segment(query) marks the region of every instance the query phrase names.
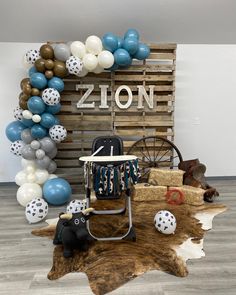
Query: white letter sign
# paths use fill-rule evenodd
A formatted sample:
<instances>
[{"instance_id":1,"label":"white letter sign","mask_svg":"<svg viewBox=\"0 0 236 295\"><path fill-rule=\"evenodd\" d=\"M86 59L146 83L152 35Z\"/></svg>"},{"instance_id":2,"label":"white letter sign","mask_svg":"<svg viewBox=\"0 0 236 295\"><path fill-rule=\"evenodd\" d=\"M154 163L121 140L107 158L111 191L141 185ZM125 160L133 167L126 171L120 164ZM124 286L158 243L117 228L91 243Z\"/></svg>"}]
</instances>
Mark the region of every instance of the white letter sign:
<instances>
[{"instance_id":1,"label":"white letter sign","mask_svg":"<svg viewBox=\"0 0 236 295\"><path fill-rule=\"evenodd\" d=\"M118 87L115 94L115 99L117 106L121 109L126 109L131 105L132 101L132 94L131 90L128 86L124 85L122 85ZM123 105L123 104L120 103L119 96L120 92L124 89L127 91L128 95L128 99L127 103Z\"/></svg>"},{"instance_id":2,"label":"white letter sign","mask_svg":"<svg viewBox=\"0 0 236 295\"><path fill-rule=\"evenodd\" d=\"M149 92L149 97L146 91L144 86L137 86L138 90L138 104L137 109L142 109L144 108L143 103L143 96L146 101L150 109L153 109L153 99L154 85L150 85L149 87L150 91Z\"/></svg>"},{"instance_id":3,"label":"white letter sign","mask_svg":"<svg viewBox=\"0 0 236 295\"><path fill-rule=\"evenodd\" d=\"M76 87L76 91L78 91L80 89L87 89L87 90L78 102L77 104L77 108L94 108L95 106L95 102L85 104L84 101L85 103L85 101L89 96L94 89L94 85L92 84L77 84Z\"/></svg>"}]
</instances>

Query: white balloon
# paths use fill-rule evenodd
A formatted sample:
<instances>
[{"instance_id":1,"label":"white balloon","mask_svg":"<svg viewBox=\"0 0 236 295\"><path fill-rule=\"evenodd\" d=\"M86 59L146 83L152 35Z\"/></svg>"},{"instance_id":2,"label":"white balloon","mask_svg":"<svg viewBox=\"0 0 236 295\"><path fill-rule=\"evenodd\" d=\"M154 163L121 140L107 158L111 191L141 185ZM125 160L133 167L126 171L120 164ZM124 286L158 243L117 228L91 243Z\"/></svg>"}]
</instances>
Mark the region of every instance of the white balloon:
<instances>
[{"instance_id":1,"label":"white balloon","mask_svg":"<svg viewBox=\"0 0 236 295\"><path fill-rule=\"evenodd\" d=\"M20 121L23 119L23 115L22 112L23 114L23 109L20 107L18 106L13 110L14 118Z\"/></svg>"},{"instance_id":2,"label":"white balloon","mask_svg":"<svg viewBox=\"0 0 236 295\"><path fill-rule=\"evenodd\" d=\"M46 88L42 93L42 98L45 104L50 106L50 105L52 106L58 104L60 101L60 94L57 89L51 88Z\"/></svg>"},{"instance_id":3,"label":"white balloon","mask_svg":"<svg viewBox=\"0 0 236 295\"><path fill-rule=\"evenodd\" d=\"M87 208L87 203L85 198L85 200L81 200L75 199L71 201L68 205L66 211L68 213L78 213L82 211Z\"/></svg>"},{"instance_id":4,"label":"white balloon","mask_svg":"<svg viewBox=\"0 0 236 295\"><path fill-rule=\"evenodd\" d=\"M106 69L111 67L114 63L114 57L112 53L106 50L102 51L98 56L98 62L101 67L106 68Z\"/></svg>"},{"instance_id":5,"label":"white balloon","mask_svg":"<svg viewBox=\"0 0 236 295\"><path fill-rule=\"evenodd\" d=\"M36 179L36 183L41 184L43 184L47 179L48 181L49 174L47 170L43 169L36 169L35 174Z\"/></svg>"},{"instance_id":6,"label":"white balloon","mask_svg":"<svg viewBox=\"0 0 236 295\"><path fill-rule=\"evenodd\" d=\"M17 140L13 142L12 142L10 146L10 150L13 154L17 156L21 156L22 154L21 155L21 150L25 145L25 143L21 140Z\"/></svg>"},{"instance_id":7,"label":"white balloon","mask_svg":"<svg viewBox=\"0 0 236 295\"><path fill-rule=\"evenodd\" d=\"M41 120L41 116L37 114L36 114L32 116L32 121L35 123L39 123Z\"/></svg>"},{"instance_id":8,"label":"white balloon","mask_svg":"<svg viewBox=\"0 0 236 295\"><path fill-rule=\"evenodd\" d=\"M48 212L48 204L41 198L34 198L26 205L25 212L26 219L27 219L29 223L36 223L44 219L46 216Z\"/></svg>"},{"instance_id":9,"label":"white balloon","mask_svg":"<svg viewBox=\"0 0 236 295\"><path fill-rule=\"evenodd\" d=\"M25 170L27 174L31 174L35 172L35 166L29 165L25 168Z\"/></svg>"},{"instance_id":10,"label":"white balloon","mask_svg":"<svg viewBox=\"0 0 236 295\"><path fill-rule=\"evenodd\" d=\"M27 182L27 175L25 171L23 170L22 170L18 172L15 177L15 183L19 186L20 186Z\"/></svg>"},{"instance_id":11,"label":"white balloon","mask_svg":"<svg viewBox=\"0 0 236 295\"><path fill-rule=\"evenodd\" d=\"M71 43L70 48L72 55L74 56L82 59L86 53L86 49L84 43L79 41L75 41Z\"/></svg>"},{"instance_id":12,"label":"white balloon","mask_svg":"<svg viewBox=\"0 0 236 295\"><path fill-rule=\"evenodd\" d=\"M84 55L83 60L84 67L89 71L92 71L97 67L98 61L97 57L94 54L88 53Z\"/></svg>"},{"instance_id":13,"label":"white balloon","mask_svg":"<svg viewBox=\"0 0 236 295\"><path fill-rule=\"evenodd\" d=\"M25 207L29 201L30 202L32 199L37 198L42 198L42 189L39 184L33 183L26 183L22 185L21 185L17 191L17 195L16 195L18 203L21 205Z\"/></svg>"},{"instance_id":14,"label":"white balloon","mask_svg":"<svg viewBox=\"0 0 236 295\"><path fill-rule=\"evenodd\" d=\"M102 50L102 42L100 38L96 36L92 36L94 35L90 36L86 39L85 45L87 52L91 53L95 55L98 55Z\"/></svg>"},{"instance_id":15,"label":"white balloon","mask_svg":"<svg viewBox=\"0 0 236 295\"><path fill-rule=\"evenodd\" d=\"M58 176L54 174L49 174L48 179L48 180L51 179L58 178Z\"/></svg>"},{"instance_id":16,"label":"white balloon","mask_svg":"<svg viewBox=\"0 0 236 295\"><path fill-rule=\"evenodd\" d=\"M80 74L78 74L78 77L83 77L87 75L88 74L88 70L83 66L82 70Z\"/></svg>"},{"instance_id":17,"label":"white balloon","mask_svg":"<svg viewBox=\"0 0 236 295\"><path fill-rule=\"evenodd\" d=\"M23 158L21 160L21 165L23 169L28 168L26 167L30 166L35 168L36 166L36 162L33 160L27 160Z\"/></svg>"},{"instance_id":18,"label":"white balloon","mask_svg":"<svg viewBox=\"0 0 236 295\"><path fill-rule=\"evenodd\" d=\"M164 234L174 234L176 227L176 219L174 215L170 212L166 210L162 210L158 212L157 213L154 218L154 221L156 229L160 232Z\"/></svg>"},{"instance_id":19,"label":"white balloon","mask_svg":"<svg viewBox=\"0 0 236 295\"><path fill-rule=\"evenodd\" d=\"M24 110L22 113L24 119L32 119L33 114L31 114L33 113L28 110Z\"/></svg>"},{"instance_id":20,"label":"white balloon","mask_svg":"<svg viewBox=\"0 0 236 295\"><path fill-rule=\"evenodd\" d=\"M66 140L67 135L67 131L64 126L60 125L56 125L52 126L49 130L49 134L52 140L53 140L58 143L64 140L65 138Z\"/></svg>"},{"instance_id":21,"label":"white balloon","mask_svg":"<svg viewBox=\"0 0 236 295\"><path fill-rule=\"evenodd\" d=\"M98 64L96 68L95 68L93 72L96 74L98 74L104 71L104 68L102 67Z\"/></svg>"},{"instance_id":22,"label":"white balloon","mask_svg":"<svg viewBox=\"0 0 236 295\"><path fill-rule=\"evenodd\" d=\"M36 183L36 177L34 173L29 173L27 176L27 182L30 183Z\"/></svg>"},{"instance_id":23,"label":"white balloon","mask_svg":"<svg viewBox=\"0 0 236 295\"><path fill-rule=\"evenodd\" d=\"M28 70L33 66L27 62L26 55L24 55L22 59L22 64L24 68L24 69Z\"/></svg>"},{"instance_id":24,"label":"white balloon","mask_svg":"<svg viewBox=\"0 0 236 295\"><path fill-rule=\"evenodd\" d=\"M40 58L40 54L39 50L31 49L32 50L28 50L25 55L26 59L26 62L31 65L34 65L35 61Z\"/></svg>"},{"instance_id":25,"label":"white balloon","mask_svg":"<svg viewBox=\"0 0 236 295\"><path fill-rule=\"evenodd\" d=\"M82 72L83 64L82 60L80 58L73 56L71 56L66 62L66 68L67 68L69 73L74 75L78 75L77 76Z\"/></svg>"}]
</instances>

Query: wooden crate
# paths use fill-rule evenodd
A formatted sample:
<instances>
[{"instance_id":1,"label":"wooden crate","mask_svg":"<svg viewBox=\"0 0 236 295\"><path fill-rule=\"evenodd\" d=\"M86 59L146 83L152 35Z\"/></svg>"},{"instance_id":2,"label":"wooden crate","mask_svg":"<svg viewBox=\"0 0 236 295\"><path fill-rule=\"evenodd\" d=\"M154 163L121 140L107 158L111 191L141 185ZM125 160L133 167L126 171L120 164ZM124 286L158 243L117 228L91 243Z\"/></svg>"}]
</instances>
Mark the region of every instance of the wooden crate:
<instances>
[{"instance_id":1,"label":"wooden crate","mask_svg":"<svg viewBox=\"0 0 236 295\"><path fill-rule=\"evenodd\" d=\"M58 145L58 152L56 160L58 166L57 173L68 179L72 186L74 192L81 192L83 189L83 171L78 159L81 155L90 155L91 151L91 145L94 138L101 135L119 135L124 141L125 152L137 140L145 136L161 135L173 141L174 137L174 116L173 118L175 95L175 76L176 44L149 44L151 49L151 53L148 59L144 61L133 61L133 65L126 69L121 69L114 72L106 72L99 74L89 73L86 77L80 78L73 76L68 77L64 79L65 85L65 89L61 95L61 99L62 109L58 116L60 120L61 124L65 126L68 132L68 136L66 140ZM119 109L115 103L114 96L116 89L121 85L128 85L132 91L133 97L133 103L127 110ZM137 110L138 94L138 85L142 85L149 88L149 85L154 85L154 108L151 110L145 102L142 110ZM86 101L86 103L95 101L95 109L79 109L75 106L86 90L82 90L76 91L76 84L94 84L94 90ZM101 92L98 85L109 85L107 94L109 109L99 109ZM127 93L120 92L120 101L125 103L127 100Z\"/></svg>"}]
</instances>

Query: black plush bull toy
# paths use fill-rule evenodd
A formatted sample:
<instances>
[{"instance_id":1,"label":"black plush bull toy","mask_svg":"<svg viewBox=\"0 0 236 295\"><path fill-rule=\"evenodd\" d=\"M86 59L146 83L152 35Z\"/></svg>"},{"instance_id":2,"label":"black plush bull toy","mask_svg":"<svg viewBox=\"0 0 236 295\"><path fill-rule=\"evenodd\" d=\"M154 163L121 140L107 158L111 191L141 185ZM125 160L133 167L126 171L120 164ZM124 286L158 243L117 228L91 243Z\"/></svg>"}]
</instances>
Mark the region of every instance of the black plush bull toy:
<instances>
[{"instance_id":1,"label":"black plush bull toy","mask_svg":"<svg viewBox=\"0 0 236 295\"><path fill-rule=\"evenodd\" d=\"M58 222L56 228L55 236L53 242L54 245L63 244L64 248L63 252L63 256L66 258L73 256L73 249L78 249L82 251L87 251L89 244L89 242L94 240L87 230L86 224L86 220L91 216L88 214L95 210L93 208L89 208L77 213L67 213L69 214L60 213Z\"/></svg>"}]
</instances>

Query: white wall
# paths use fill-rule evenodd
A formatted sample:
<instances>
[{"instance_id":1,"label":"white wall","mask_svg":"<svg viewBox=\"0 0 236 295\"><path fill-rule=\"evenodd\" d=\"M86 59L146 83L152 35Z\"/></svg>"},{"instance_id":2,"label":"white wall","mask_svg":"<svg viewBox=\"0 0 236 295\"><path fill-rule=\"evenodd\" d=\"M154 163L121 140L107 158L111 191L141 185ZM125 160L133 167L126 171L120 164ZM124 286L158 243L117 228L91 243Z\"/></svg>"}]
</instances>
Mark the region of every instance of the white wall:
<instances>
[{"instance_id":1,"label":"white wall","mask_svg":"<svg viewBox=\"0 0 236 295\"><path fill-rule=\"evenodd\" d=\"M236 176L236 170L236 85L236 45L178 45L177 54L176 95L175 130L176 133L175 142L180 149L185 159L198 158L207 165L207 176Z\"/></svg>"},{"instance_id":2,"label":"white wall","mask_svg":"<svg viewBox=\"0 0 236 295\"><path fill-rule=\"evenodd\" d=\"M229 176L236 175L236 134L235 130L236 122L235 116L236 102L236 45L178 45L177 56L176 91L175 128L175 142L186 159L197 157L208 166L207 176ZM20 82L27 74L21 63L23 54L29 49L34 48L39 48L40 44L14 43L0 43L0 141L1 145L0 154L0 182L9 181L13 181L15 175L20 169L20 159L9 152L10 143L5 136L5 128L8 123L14 120L13 115L13 109L18 103L18 96L20 92Z\"/></svg>"}]
</instances>

